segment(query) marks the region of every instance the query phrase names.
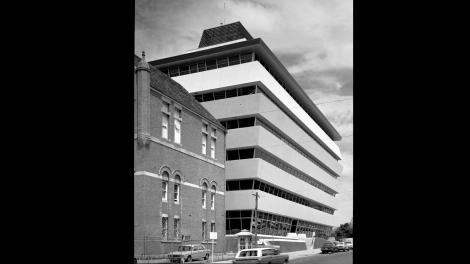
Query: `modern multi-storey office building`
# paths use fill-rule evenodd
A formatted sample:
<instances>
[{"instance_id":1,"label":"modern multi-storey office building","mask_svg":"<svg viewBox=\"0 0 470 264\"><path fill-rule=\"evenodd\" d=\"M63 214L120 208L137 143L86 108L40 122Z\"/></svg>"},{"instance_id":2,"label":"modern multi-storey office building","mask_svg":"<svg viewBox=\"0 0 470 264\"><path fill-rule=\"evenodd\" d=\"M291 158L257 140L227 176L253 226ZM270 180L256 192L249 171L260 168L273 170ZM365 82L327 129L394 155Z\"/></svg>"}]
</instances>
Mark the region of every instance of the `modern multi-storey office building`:
<instances>
[{"instance_id":1,"label":"modern multi-storey office building","mask_svg":"<svg viewBox=\"0 0 470 264\"><path fill-rule=\"evenodd\" d=\"M225 187L225 141L226 129L180 85L135 55L134 112L134 127L135 131L134 152L134 252L135 257L164 254L174 250L183 242L202 243L211 248L209 232L218 232L218 238L214 246L215 252L224 251L225 217L225 201L224 197Z\"/></svg>"},{"instance_id":2,"label":"modern multi-storey office building","mask_svg":"<svg viewBox=\"0 0 470 264\"><path fill-rule=\"evenodd\" d=\"M239 22L204 30L198 49L192 50L183 54L149 62L184 87L227 128L226 183L226 234L234 234L243 229L254 231L254 218L255 198L252 194L257 190L259 194L257 230L259 234L274 236L284 236L293 232L311 237L314 231L316 235L328 235L334 223L334 213L337 208L338 181L343 167L338 162L341 158L341 153L335 142L341 139L340 135L272 52L260 38L253 38Z\"/></svg>"}]
</instances>

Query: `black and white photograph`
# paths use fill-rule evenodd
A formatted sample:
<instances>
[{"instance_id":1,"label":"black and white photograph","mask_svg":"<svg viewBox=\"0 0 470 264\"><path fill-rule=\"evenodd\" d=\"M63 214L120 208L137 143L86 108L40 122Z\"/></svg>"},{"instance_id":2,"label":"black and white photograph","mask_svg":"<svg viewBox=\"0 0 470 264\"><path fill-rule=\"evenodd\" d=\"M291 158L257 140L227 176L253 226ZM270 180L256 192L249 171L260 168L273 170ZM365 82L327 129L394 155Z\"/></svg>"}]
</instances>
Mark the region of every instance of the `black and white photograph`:
<instances>
[{"instance_id":1,"label":"black and white photograph","mask_svg":"<svg viewBox=\"0 0 470 264\"><path fill-rule=\"evenodd\" d=\"M296 1L242 0L135 0L134 106L134 263L295 263L352 264L353 250L353 0L300 0Z\"/></svg>"}]
</instances>

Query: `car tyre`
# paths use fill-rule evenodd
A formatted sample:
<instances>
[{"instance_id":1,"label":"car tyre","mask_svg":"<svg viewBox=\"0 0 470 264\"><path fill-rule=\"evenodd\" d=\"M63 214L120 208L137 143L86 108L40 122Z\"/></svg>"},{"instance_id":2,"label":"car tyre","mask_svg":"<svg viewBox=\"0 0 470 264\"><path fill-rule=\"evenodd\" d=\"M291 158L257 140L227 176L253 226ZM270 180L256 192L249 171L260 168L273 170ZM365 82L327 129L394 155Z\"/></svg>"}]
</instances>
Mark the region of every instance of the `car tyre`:
<instances>
[{"instance_id":1,"label":"car tyre","mask_svg":"<svg viewBox=\"0 0 470 264\"><path fill-rule=\"evenodd\" d=\"M202 259L207 260L209 259L209 254L206 254L204 258Z\"/></svg>"},{"instance_id":2,"label":"car tyre","mask_svg":"<svg viewBox=\"0 0 470 264\"><path fill-rule=\"evenodd\" d=\"M186 260L188 262L192 262L192 260L191 256L188 256Z\"/></svg>"}]
</instances>

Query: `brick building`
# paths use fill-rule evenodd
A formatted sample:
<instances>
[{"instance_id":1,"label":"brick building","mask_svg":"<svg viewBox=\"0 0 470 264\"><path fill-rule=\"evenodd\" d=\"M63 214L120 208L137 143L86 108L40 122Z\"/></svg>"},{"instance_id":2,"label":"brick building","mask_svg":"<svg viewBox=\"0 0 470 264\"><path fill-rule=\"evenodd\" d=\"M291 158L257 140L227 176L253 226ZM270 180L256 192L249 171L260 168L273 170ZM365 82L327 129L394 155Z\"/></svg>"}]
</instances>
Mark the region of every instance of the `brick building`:
<instances>
[{"instance_id":1,"label":"brick building","mask_svg":"<svg viewBox=\"0 0 470 264\"><path fill-rule=\"evenodd\" d=\"M220 252L224 248L225 224L225 128L180 85L146 62L143 53L142 59L135 55L134 112L134 228L134 256L164 254L174 249L184 241L201 242L209 248L209 231L217 231L219 238L214 246L214 252Z\"/></svg>"}]
</instances>

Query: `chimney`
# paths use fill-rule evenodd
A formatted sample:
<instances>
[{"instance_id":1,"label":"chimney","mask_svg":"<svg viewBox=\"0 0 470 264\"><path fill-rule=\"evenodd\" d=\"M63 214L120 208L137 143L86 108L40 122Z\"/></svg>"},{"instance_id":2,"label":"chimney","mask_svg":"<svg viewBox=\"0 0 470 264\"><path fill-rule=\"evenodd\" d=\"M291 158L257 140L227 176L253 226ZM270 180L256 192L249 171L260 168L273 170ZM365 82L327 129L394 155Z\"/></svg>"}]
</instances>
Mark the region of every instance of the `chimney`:
<instances>
[{"instance_id":1,"label":"chimney","mask_svg":"<svg viewBox=\"0 0 470 264\"><path fill-rule=\"evenodd\" d=\"M142 58L137 65L135 72L136 76L137 90L137 138L139 146L148 145L149 143L150 135L149 131L150 117L150 68L148 64L145 59L145 53L143 50L142 54Z\"/></svg>"}]
</instances>

